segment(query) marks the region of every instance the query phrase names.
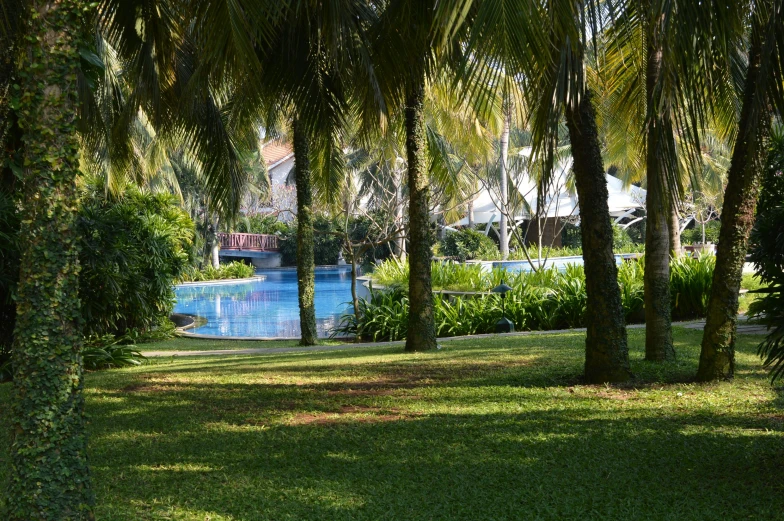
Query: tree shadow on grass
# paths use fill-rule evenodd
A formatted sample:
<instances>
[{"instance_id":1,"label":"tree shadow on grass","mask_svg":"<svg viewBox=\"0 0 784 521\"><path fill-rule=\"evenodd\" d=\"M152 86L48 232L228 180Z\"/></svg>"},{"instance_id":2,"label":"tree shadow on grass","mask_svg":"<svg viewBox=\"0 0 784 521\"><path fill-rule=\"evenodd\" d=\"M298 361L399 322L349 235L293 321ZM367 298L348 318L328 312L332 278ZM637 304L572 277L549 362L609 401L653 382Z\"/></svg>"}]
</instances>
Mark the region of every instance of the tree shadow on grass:
<instances>
[{"instance_id":1,"label":"tree shadow on grass","mask_svg":"<svg viewBox=\"0 0 784 521\"><path fill-rule=\"evenodd\" d=\"M771 418L713 413L706 409L684 414L654 413L643 404L630 403L621 409L608 410L605 403L573 402L534 397L517 411L512 396L488 409L512 409L507 412L427 413L428 399L411 408L399 399L383 402L354 397L333 401L343 409L323 410L303 397L272 391L247 395L247 389L207 385L175 393L164 401L150 396L129 396L119 412L113 403L91 403L94 420L91 454L99 489L100 519L157 519L167 512L181 511L180 519L195 519L209 512L237 520L280 519L694 519L782 518L780 506L782 427ZM319 421L300 421L305 414Z\"/></svg>"}]
</instances>

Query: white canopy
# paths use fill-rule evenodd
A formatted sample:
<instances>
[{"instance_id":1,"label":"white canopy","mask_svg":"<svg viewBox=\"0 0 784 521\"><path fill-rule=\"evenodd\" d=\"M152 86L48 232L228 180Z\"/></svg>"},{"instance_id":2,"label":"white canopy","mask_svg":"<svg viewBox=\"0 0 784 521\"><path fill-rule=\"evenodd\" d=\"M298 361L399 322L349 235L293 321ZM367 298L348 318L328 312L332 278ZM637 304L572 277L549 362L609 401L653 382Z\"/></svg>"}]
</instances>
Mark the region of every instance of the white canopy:
<instances>
[{"instance_id":1,"label":"white canopy","mask_svg":"<svg viewBox=\"0 0 784 521\"><path fill-rule=\"evenodd\" d=\"M577 217L579 213L579 205L577 195L568 190L567 178L572 165L572 158L570 157L558 165L551 188L545 199L545 217ZM608 200L610 215L619 219L631 215L637 208L644 208L646 192L643 188L631 186L625 189L621 180L606 173L609 196ZM495 223L501 219L500 204L495 195L485 188L481 190L474 202L474 223L479 224ZM518 222L528 219L537 213L537 196L536 183L524 172L513 183L531 211L521 208L513 220ZM464 226L468 224L468 216L451 225L454 226ZM529 147L519 153L528 157L530 153Z\"/></svg>"}]
</instances>

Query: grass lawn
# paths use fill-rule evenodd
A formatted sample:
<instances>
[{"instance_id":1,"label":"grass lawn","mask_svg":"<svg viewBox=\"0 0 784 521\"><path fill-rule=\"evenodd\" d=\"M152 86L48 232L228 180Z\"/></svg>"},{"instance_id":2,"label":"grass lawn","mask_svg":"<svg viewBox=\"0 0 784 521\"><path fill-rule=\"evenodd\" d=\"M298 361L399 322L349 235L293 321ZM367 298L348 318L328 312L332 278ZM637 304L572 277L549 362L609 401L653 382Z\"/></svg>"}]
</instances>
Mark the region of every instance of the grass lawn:
<instances>
[{"instance_id":1,"label":"grass lawn","mask_svg":"<svg viewBox=\"0 0 784 521\"><path fill-rule=\"evenodd\" d=\"M251 349L256 348L287 348L299 346L299 340L277 340L271 341L249 340L231 340L209 339L182 337L177 337L163 341L138 344L138 348L143 352L162 351L198 351L221 350ZM336 345L345 344L346 340L339 340L325 339L321 341L323 345Z\"/></svg>"},{"instance_id":2,"label":"grass lawn","mask_svg":"<svg viewBox=\"0 0 784 521\"><path fill-rule=\"evenodd\" d=\"M629 330L633 368L640 381L629 387L583 386L579 381L583 356L583 333L455 341L433 354L405 354L397 347L218 358L193 358L159 361L143 367L94 373L87 376L87 405L90 418L90 452L100 520L388 520L669 519L673 520L784 519L784 388L772 388L753 351L760 337L740 336L735 381L701 386L689 382L696 369L701 331L677 329L676 338L679 361L659 366L642 362L644 330ZM8 477L7 429L0 425L0 484ZM8 417L9 384L0 386L0 417Z\"/></svg>"}]
</instances>

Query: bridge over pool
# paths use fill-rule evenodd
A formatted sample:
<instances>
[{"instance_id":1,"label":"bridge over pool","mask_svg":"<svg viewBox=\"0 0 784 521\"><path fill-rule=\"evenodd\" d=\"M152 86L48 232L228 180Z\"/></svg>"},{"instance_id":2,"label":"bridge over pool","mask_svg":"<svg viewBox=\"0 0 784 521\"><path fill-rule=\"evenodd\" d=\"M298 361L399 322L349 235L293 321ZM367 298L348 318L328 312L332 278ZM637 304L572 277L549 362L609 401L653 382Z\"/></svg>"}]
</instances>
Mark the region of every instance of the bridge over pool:
<instances>
[{"instance_id":1,"label":"bridge over pool","mask_svg":"<svg viewBox=\"0 0 784 521\"><path fill-rule=\"evenodd\" d=\"M275 267L280 265L279 241L277 235L239 233L218 233L218 238L220 245L220 257L238 257L250 259L254 266L259 268L268 267Z\"/></svg>"}]
</instances>

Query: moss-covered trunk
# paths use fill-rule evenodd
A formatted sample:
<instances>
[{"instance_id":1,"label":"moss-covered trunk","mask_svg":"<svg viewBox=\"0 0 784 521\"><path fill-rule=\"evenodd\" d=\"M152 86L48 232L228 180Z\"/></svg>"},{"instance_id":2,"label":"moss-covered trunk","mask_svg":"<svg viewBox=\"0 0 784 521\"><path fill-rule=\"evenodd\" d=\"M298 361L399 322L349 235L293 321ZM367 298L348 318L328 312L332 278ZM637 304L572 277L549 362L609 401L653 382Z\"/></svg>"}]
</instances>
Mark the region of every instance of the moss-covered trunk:
<instances>
[{"instance_id":1,"label":"moss-covered trunk","mask_svg":"<svg viewBox=\"0 0 784 521\"><path fill-rule=\"evenodd\" d=\"M734 147L721 216L721 226L711 292L708 305L697 378L701 381L732 378L734 374L734 348L737 322L738 298L749 234L753 224L761 174L767 152L765 144L770 130L771 115L767 108L766 80L760 77L761 36L757 30L753 30L738 133Z\"/></svg>"},{"instance_id":2,"label":"moss-covered trunk","mask_svg":"<svg viewBox=\"0 0 784 521\"><path fill-rule=\"evenodd\" d=\"M669 235L669 206L666 175L663 150L666 146L665 140L672 139L667 134L669 126L663 121L667 116L657 104L657 90L662 68L662 50L656 46L648 45L648 51L646 78L646 89L648 120L646 131L646 164L647 184L646 207L647 213L645 247L644 294L646 330L645 359L649 361L674 360L675 354L672 338L669 269L670 252Z\"/></svg>"},{"instance_id":3,"label":"moss-covered trunk","mask_svg":"<svg viewBox=\"0 0 784 521\"><path fill-rule=\"evenodd\" d=\"M306 128L296 120L293 125L297 206L297 269L301 335L300 345L315 345L318 341L315 313L315 277L314 254L314 240L311 171L309 157L310 147Z\"/></svg>"},{"instance_id":4,"label":"moss-covered trunk","mask_svg":"<svg viewBox=\"0 0 784 521\"><path fill-rule=\"evenodd\" d=\"M436 348L436 342L431 273L431 249L429 235L429 183L425 157L424 88L424 77L418 82L407 85L405 119L409 198L409 247L408 256L410 269L409 284L409 298L410 306L405 350L410 351L422 351Z\"/></svg>"},{"instance_id":5,"label":"moss-covered trunk","mask_svg":"<svg viewBox=\"0 0 784 521\"><path fill-rule=\"evenodd\" d=\"M79 63L79 35L83 33L84 4L77 0L55 2L30 2L29 23L25 51L24 69L20 71L21 91L19 113L25 149L24 156L22 227L20 235L21 265L17 296L17 317L13 354L14 378L12 416L11 478L5 519L15 521L92 519L93 498L87 461L84 411L80 305L78 294L78 239L75 232L77 197L76 180L79 164L79 145L76 133L76 86Z\"/></svg>"},{"instance_id":6,"label":"moss-covered trunk","mask_svg":"<svg viewBox=\"0 0 784 521\"><path fill-rule=\"evenodd\" d=\"M617 280L617 268L612 248L613 237L608 204L608 190L602 160L594 109L592 105L590 91L586 91L578 107L567 107L566 116L572 151L575 180L580 207L581 229L586 280L587 300L586 321L587 325L585 376L588 383L620 382L630 379L627 339L620 292Z\"/></svg>"}]
</instances>

